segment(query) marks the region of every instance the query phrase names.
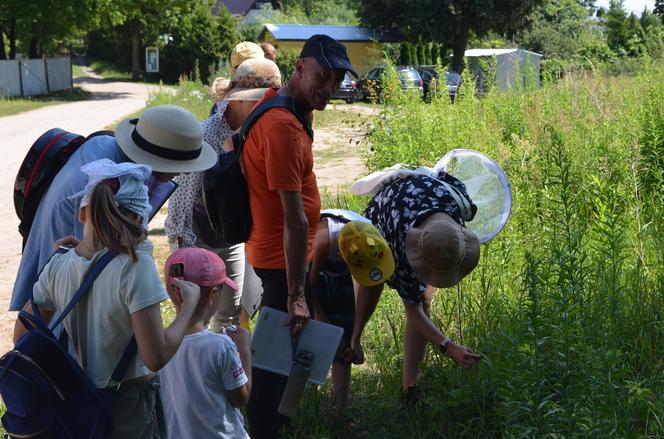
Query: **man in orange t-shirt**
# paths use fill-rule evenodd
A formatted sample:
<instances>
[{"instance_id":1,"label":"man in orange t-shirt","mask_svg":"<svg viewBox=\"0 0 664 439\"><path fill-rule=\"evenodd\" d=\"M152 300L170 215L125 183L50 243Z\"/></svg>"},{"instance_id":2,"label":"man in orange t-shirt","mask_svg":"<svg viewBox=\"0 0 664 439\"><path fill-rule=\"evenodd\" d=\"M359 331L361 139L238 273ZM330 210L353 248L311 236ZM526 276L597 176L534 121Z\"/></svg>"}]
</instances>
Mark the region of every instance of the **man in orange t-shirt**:
<instances>
[{"instance_id":1,"label":"man in orange t-shirt","mask_svg":"<svg viewBox=\"0 0 664 439\"><path fill-rule=\"evenodd\" d=\"M249 191L253 226L246 250L249 261L262 281L264 291L260 306L267 306L288 312L288 324L297 335L305 326L310 316L305 296L306 268L311 259L314 239L320 215L320 197L313 168L312 139L296 116L286 109L270 109L254 124L244 144L242 158ZM308 115L310 119L312 110L323 110L337 90L347 71L357 76L349 60L344 46L328 36L314 34L305 44L288 84L280 89L268 89L263 100L279 95L292 98L299 113ZM280 426L289 419L278 414L277 410L286 381L286 377L254 368L252 372L252 391L247 409L251 436L255 439L277 438Z\"/></svg>"}]
</instances>

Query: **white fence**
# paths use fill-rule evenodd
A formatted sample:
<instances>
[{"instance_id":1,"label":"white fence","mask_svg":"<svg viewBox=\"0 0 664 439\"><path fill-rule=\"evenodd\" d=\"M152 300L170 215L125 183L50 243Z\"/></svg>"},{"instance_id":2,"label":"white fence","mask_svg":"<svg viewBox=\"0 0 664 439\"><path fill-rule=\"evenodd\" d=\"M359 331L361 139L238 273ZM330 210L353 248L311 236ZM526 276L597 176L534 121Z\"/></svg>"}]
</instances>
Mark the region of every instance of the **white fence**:
<instances>
[{"instance_id":1,"label":"white fence","mask_svg":"<svg viewBox=\"0 0 664 439\"><path fill-rule=\"evenodd\" d=\"M0 97L28 96L48 93L72 88L72 80L71 61L69 57L32 59L20 60L0 60Z\"/></svg>"}]
</instances>

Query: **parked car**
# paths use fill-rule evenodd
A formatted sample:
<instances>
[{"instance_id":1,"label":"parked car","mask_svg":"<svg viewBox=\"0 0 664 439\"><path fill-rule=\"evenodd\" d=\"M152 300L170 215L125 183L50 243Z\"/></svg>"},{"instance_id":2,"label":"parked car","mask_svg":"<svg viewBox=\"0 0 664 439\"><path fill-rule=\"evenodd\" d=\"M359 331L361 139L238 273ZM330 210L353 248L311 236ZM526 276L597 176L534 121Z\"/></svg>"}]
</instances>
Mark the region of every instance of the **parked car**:
<instances>
[{"instance_id":1,"label":"parked car","mask_svg":"<svg viewBox=\"0 0 664 439\"><path fill-rule=\"evenodd\" d=\"M358 82L358 88L360 91L363 99L367 100L372 99L382 99L382 75L385 70L385 66L378 66L373 68L365 75L360 78ZM423 81L416 69L409 66L397 66L396 68L398 77L401 83L401 89L405 91L412 91L417 93L421 96L423 92Z\"/></svg>"},{"instance_id":2,"label":"parked car","mask_svg":"<svg viewBox=\"0 0 664 439\"><path fill-rule=\"evenodd\" d=\"M444 73L444 89L442 85L443 81L439 81L439 90L445 90L445 91L453 103L459 86L461 82L461 74L451 70ZM434 66L422 66L417 69L421 76L423 81L423 96L426 101L430 101L431 97L430 93L434 91L430 89L431 81L437 77L437 72Z\"/></svg>"},{"instance_id":3,"label":"parked car","mask_svg":"<svg viewBox=\"0 0 664 439\"><path fill-rule=\"evenodd\" d=\"M339 89L331 99L340 99L345 101L350 104L362 98L362 96L358 88L355 80L347 73L346 73L342 82Z\"/></svg>"}]
</instances>

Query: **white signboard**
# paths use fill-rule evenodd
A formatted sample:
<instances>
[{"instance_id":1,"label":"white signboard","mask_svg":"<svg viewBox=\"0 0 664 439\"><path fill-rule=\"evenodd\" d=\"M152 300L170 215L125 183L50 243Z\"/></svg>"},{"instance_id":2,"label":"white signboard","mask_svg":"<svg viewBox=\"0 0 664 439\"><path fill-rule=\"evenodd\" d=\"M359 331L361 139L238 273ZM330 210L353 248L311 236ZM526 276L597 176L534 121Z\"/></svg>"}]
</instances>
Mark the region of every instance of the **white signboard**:
<instances>
[{"instance_id":1,"label":"white signboard","mask_svg":"<svg viewBox=\"0 0 664 439\"><path fill-rule=\"evenodd\" d=\"M159 72L159 51L158 47L150 46L145 48L145 68L146 72L154 73L155 72Z\"/></svg>"}]
</instances>

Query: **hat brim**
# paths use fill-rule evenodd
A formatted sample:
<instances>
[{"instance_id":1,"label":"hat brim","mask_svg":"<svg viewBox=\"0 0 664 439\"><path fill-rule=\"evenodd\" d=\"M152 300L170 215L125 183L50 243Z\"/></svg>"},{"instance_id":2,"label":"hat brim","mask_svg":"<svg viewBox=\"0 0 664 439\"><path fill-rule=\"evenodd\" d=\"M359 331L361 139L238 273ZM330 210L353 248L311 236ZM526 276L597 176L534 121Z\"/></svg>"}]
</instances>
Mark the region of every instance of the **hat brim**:
<instances>
[{"instance_id":1,"label":"hat brim","mask_svg":"<svg viewBox=\"0 0 664 439\"><path fill-rule=\"evenodd\" d=\"M461 226L446 214L439 212L431 215L416 227L411 228L406 235L405 250L409 265L419 280L437 288L448 288L458 284L461 280L475 268L479 260L479 241L476 235L470 230ZM457 227L462 227L462 232L467 250L463 261L455 270L445 271L439 271L431 267L427 264L418 248L419 242L425 230L426 225L433 221L446 221L451 223Z\"/></svg>"},{"instance_id":2,"label":"hat brim","mask_svg":"<svg viewBox=\"0 0 664 439\"><path fill-rule=\"evenodd\" d=\"M235 291L238 291L238 286L236 282L227 277L223 283L228 286Z\"/></svg>"},{"instance_id":3,"label":"hat brim","mask_svg":"<svg viewBox=\"0 0 664 439\"><path fill-rule=\"evenodd\" d=\"M127 119L119 124L115 131L115 138L123 153L135 163L151 165L153 171L168 173L181 173L203 171L208 169L215 165L218 159L217 153L207 142L203 141L201 147L201 153L196 159L190 160L175 160L164 158L154 154L146 152L137 146L132 140L131 135L135 125L131 123L131 119Z\"/></svg>"},{"instance_id":4,"label":"hat brim","mask_svg":"<svg viewBox=\"0 0 664 439\"><path fill-rule=\"evenodd\" d=\"M369 287L379 285L384 283L393 275L395 268L395 262L391 251L387 251L386 255L379 264L369 268L361 268L349 265L349 269L352 276L358 284Z\"/></svg>"},{"instance_id":5,"label":"hat brim","mask_svg":"<svg viewBox=\"0 0 664 439\"><path fill-rule=\"evenodd\" d=\"M316 60L323 68L328 69L338 69L346 71L352 74L355 78L359 77L354 68L348 61L331 56L329 57L321 55L312 55Z\"/></svg>"},{"instance_id":6,"label":"hat brim","mask_svg":"<svg viewBox=\"0 0 664 439\"><path fill-rule=\"evenodd\" d=\"M256 101L258 101L263 98L264 95L268 88L234 88L227 93L222 99L229 100Z\"/></svg>"}]
</instances>

